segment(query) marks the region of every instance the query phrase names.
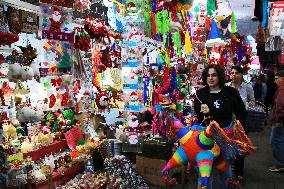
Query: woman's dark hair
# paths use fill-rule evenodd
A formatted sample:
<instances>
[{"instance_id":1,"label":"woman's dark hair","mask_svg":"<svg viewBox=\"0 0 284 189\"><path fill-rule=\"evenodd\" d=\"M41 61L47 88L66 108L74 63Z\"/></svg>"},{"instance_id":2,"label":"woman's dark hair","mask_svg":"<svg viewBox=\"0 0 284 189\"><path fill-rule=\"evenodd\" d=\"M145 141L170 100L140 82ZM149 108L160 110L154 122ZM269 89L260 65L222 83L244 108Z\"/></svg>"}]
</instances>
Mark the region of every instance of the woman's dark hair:
<instances>
[{"instance_id":1,"label":"woman's dark hair","mask_svg":"<svg viewBox=\"0 0 284 189\"><path fill-rule=\"evenodd\" d=\"M243 68L240 66L232 66L231 70L235 69L237 72L243 74Z\"/></svg>"},{"instance_id":2,"label":"woman's dark hair","mask_svg":"<svg viewBox=\"0 0 284 189\"><path fill-rule=\"evenodd\" d=\"M217 64L212 64L208 65L203 71L202 74L202 78L203 84L204 86L208 86L207 81L207 77L209 69L211 68L215 69L215 70L217 73L219 81L219 86L222 88L225 84L225 74L223 69Z\"/></svg>"}]
</instances>

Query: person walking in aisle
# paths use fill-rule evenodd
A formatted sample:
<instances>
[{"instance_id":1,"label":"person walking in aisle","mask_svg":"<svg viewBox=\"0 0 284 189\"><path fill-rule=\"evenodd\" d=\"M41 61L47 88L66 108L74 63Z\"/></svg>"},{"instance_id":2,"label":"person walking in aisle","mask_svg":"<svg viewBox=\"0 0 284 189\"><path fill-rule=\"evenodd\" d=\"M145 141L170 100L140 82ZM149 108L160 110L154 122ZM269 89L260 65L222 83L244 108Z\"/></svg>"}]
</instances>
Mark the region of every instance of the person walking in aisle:
<instances>
[{"instance_id":1,"label":"person walking in aisle","mask_svg":"<svg viewBox=\"0 0 284 189\"><path fill-rule=\"evenodd\" d=\"M266 94L264 103L266 107L266 111L268 114L268 111L272 105L275 93L277 89L277 84L275 82L275 75L273 71L269 70L267 73L267 78L266 82L267 88L267 92Z\"/></svg>"},{"instance_id":2,"label":"person walking in aisle","mask_svg":"<svg viewBox=\"0 0 284 189\"><path fill-rule=\"evenodd\" d=\"M275 81L278 87L278 88L275 94L274 102L272 108L270 120L272 125L271 138L272 151L273 161L273 166L268 169L272 172L279 172L284 171L284 70L277 72L276 77L276 81Z\"/></svg>"},{"instance_id":3,"label":"person walking in aisle","mask_svg":"<svg viewBox=\"0 0 284 189\"><path fill-rule=\"evenodd\" d=\"M255 100L260 102L264 104L264 100L267 92L267 87L265 82L265 78L264 74L260 74L257 79L255 85L253 87Z\"/></svg>"},{"instance_id":4,"label":"person walking in aisle","mask_svg":"<svg viewBox=\"0 0 284 189\"><path fill-rule=\"evenodd\" d=\"M196 91L196 96L194 102L194 110L197 116L198 121L202 125L209 125L210 121L215 120L223 128L229 126L234 120L234 116L245 126L246 115L246 111L245 106L239 93L235 88L229 86L225 86L225 77L224 70L218 65L211 64L205 68L202 74L202 78L204 87ZM222 175L222 188L228 188L224 180L227 178L232 178L232 174L228 175ZM210 180L211 187L208 188L212 188L212 181L213 179L211 175ZM205 112L204 107L205 106L207 107Z\"/></svg>"},{"instance_id":5,"label":"person walking in aisle","mask_svg":"<svg viewBox=\"0 0 284 189\"><path fill-rule=\"evenodd\" d=\"M242 67L238 66L233 66L231 69L230 75L231 79L231 82L227 83L227 85L232 87L238 90L242 99L243 102L246 106L250 101L254 101L254 92L252 86L244 81L243 76L243 71ZM235 177L242 183L245 181L244 174L244 160L245 156L239 155L238 155L236 159L233 162L233 172ZM243 126L247 134L246 126L244 124Z\"/></svg>"}]
</instances>

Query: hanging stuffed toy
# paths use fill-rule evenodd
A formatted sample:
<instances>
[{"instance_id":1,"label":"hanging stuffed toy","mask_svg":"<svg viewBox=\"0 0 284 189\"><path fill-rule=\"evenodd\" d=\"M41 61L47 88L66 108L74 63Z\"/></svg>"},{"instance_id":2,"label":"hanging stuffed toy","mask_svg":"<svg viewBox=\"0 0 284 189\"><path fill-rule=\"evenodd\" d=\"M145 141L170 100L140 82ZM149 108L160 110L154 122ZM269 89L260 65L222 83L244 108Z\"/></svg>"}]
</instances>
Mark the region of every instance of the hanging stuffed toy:
<instances>
[{"instance_id":1,"label":"hanging stuffed toy","mask_svg":"<svg viewBox=\"0 0 284 189\"><path fill-rule=\"evenodd\" d=\"M112 63L113 68L119 68L121 64L121 52L113 51L112 50L109 54L110 59L111 61L111 65Z\"/></svg>"},{"instance_id":2,"label":"hanging stuffed toy","mask_svg":"<svg viewBox=\"0 0 284 189\"><path fill-rule=\"evenodd\" d=\"M63 23L64 18L62 17L61 13L61 9L59 7L55 6L53 8L53 12L51 17L49 18L50 22L50 26L49 31L52 32L61 32L61 27Z\"/></svg>"},{"instance_id":3,"label":"hanging stuffed toy","mask_svg":"<svg viewBox=\"0 0 284 189\"><path fill-rule=\"evenodd\" d=\"M74 48L87 52L89 51L91 47L90 44L91 43L89 34L82 28L75 28L75 41Z\"/></svg>"},{"instance_id":4,"label":"hanging stuffed toy","mask_svg":"<svg viewBox=\"0 0 284 189\"><path fill-rule=\"evenodd\" d=\"M97 40L101 39L105 37L108 37L108 32L104 22L99 20L92 17L88 17L84 26L84 28L88 33L89 34L91 39L93 39Z\"/></svg>"},{"instance_id":5,"label":"hanging stuffed toy","mask_svg":"<svg viewBox=\"0 0 284 189\"><path fill-rule=\"evenodd\" d=\"M102 50L102 54L101 59L102 64L106 66L107 68L111 68L112 66L112 64L109 52L110 51L110 47L105 48L107 49Z\"/></svg>"},{"instance_id":6,"label":"hanging stuffed toy","mask_svg":"<svg viewBox=\"0 0 284 189\"><path fill-rule=\"evenodd\" d=\"M102 91L97 94L95 99L96 105L99 109L104 110L109 106L109 97L108 93L107 93L103 91Z\"/></svg>"},{"instance_id":7,"label":"hanging stuffed toy","mask_svg":"<svg viewBox=\"0 0 284 189\"><path fill-rule=\"evenodd\" d=\"M102 54L100 49L98 48L96 48L93 53L92 60L93 64L93 68L94 72L96 72L101 73L101 72L106 70L106 66L103 64L102 59Z\"/></svg>"}]
</instances>

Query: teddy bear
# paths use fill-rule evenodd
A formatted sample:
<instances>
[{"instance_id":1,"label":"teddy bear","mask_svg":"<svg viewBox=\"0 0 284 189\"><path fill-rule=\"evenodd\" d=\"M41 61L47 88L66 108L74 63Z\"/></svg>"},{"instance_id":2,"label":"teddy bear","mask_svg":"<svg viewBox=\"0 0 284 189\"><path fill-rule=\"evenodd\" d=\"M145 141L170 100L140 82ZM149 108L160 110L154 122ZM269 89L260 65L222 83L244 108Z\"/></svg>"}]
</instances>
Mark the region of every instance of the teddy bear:
<instances>
[{"instance_id":1,"label":"teddy bear","mask_svg":"<svg viewBox=\"0 0 284 189\"><path fill-rule=\"evenodd\" d=\"M3 124L3 135L6 141L8 141L16 138L17 134L16 129L13 124L9 123L11 124Z\"/></svg>"}]
</instances>

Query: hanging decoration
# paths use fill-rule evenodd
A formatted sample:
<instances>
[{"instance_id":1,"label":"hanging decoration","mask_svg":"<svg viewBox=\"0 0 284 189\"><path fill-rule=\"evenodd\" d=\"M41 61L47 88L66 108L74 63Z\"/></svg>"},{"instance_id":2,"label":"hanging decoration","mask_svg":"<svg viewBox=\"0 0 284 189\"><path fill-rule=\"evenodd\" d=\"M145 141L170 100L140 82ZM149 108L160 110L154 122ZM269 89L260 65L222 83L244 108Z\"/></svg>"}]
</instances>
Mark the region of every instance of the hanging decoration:
<instances>
[{"instance_id":1,"label":"hanging decoration","mask_svg":"<svg viewBox=\"0 0 284 189\"><path fill-rule=\"evenodd\" d=\"M74 48L78 49L82 51L88 52L91 48L90 43L91 43L89 34L82 28L76 28L74 29L75 33L75 41Z\"/></svg>"},{"instance_id":2,"label":"hanging decoration","mask_svg":"<svg viewBox=\"0 0 284 189\"><path fill-rule=\"evenodd\" d=\"M87 11L85 10L90 10L91 4L92 4L90 0L75 0L74 3L73 7L74 9L79 11L82 12Z\"/></svg>"},{"instance_id":3,"label":"hanging decoration","mask_svg":"<svg viewBox=\"0 0 284 189\"><path fill-rule=\"evenodd\" d=\"M85 22L84 28L87 32L89 35L91 39L100 40L101 40L105 37L108 37L108 32L106 27L104 21L90 17L88 19L87 17L86 24Z\"/></svg>"},{"instance_id":4,"label":"hanging decoration","mask_svg":"<svg viewBox=\"0 0 284 189\"><path fill-rule=\"evenodd\" d=\"M53 75L59 73L70 73L72 66L72 62L73 50L72 52L73 45L70 43L66 41L50 40L43 40L43 45L44 53L40 56L42 56L41 69L40 67L41 75L42 76Z\"/></svg>"},{"instance_id":5,"label":"hanging decoration","mask_svg":"<svg viewBox=\"0 0 284 189\"><path fill-rule=\"evenodd\" d=\"M42 15L40 19L40 28L42 31L42 38L52 40L69 41L70 43L74 43L74 36L72 22L72 9L56 6L52 6L48 4L41 3L40 6Z\"/></svg>"}]
</instances>

